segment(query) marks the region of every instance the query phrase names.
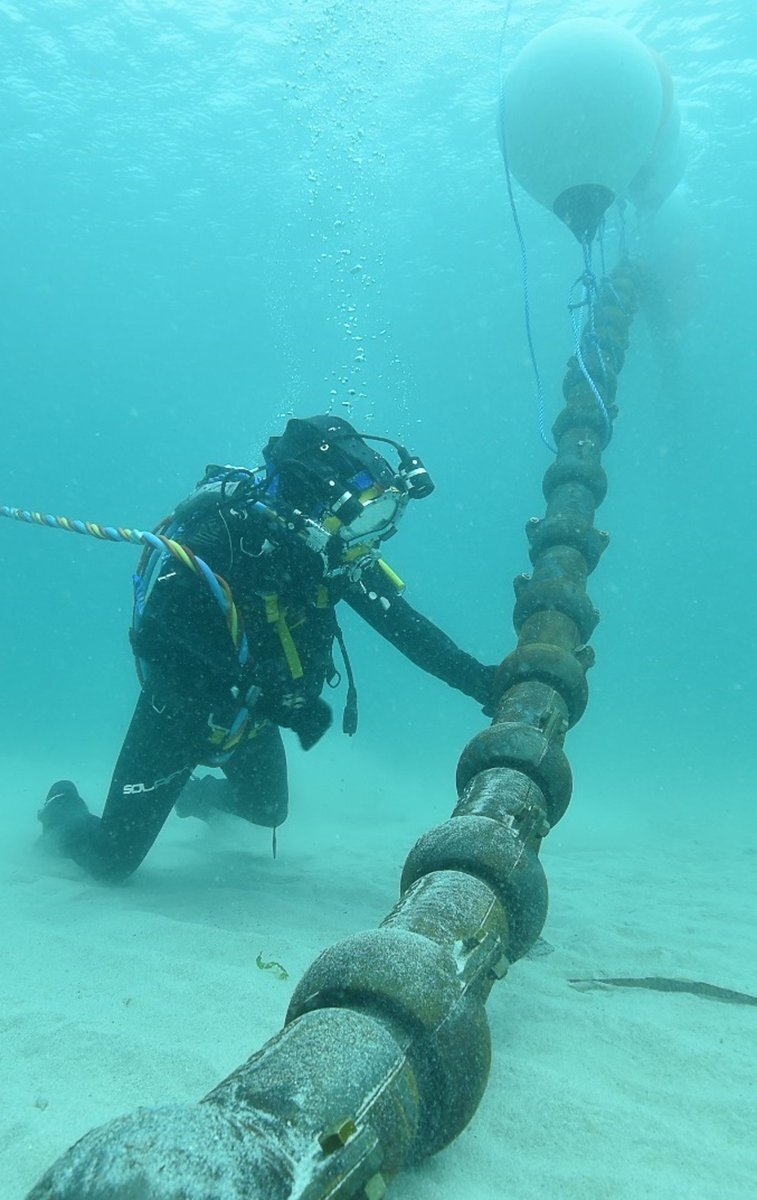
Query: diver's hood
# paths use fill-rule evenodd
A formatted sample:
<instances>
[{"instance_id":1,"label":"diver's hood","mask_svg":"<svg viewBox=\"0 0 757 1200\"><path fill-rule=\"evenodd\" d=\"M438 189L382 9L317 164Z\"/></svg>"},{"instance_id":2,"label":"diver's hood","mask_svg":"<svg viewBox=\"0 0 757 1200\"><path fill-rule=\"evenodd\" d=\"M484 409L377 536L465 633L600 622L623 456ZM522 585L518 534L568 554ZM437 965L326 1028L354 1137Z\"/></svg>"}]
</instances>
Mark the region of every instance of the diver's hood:
<instances>
[{"instance_id":1,"label":"diver's hood","mask_svg":"<svg viewBox=\"0 0 757 1200\"><path fill-rule=\"evenodd\" d=\"M373 484L384 490L392 488L405 491L404 483L386 460L366 444L348 421L336 416L320 415L305 419L291 418L282 436L270 438L263 452L268 482L267 493L314 515L320 510L334 511L334 506L346 491L364 490Z\"/></svg>"},{"instance_id":2,"label":"diver's hood","mask_svg":"<svg viewBox=\"0 0 757 1200\"><path fill-rule=\"evenodd\" d=\"M399 443L387 437L359 433L343 418L326 414L303 419L291 418L281 436L270 438L264 449L265 475L260 500L330 560L331 564L344 562L345 546L351 556L361 547L375 554L377 545L393 535L410 499L427 497L435 487L422 461ZM375 441L390 445L399 457L396 468L365 443Z\"/></svg>"}]
</instances>

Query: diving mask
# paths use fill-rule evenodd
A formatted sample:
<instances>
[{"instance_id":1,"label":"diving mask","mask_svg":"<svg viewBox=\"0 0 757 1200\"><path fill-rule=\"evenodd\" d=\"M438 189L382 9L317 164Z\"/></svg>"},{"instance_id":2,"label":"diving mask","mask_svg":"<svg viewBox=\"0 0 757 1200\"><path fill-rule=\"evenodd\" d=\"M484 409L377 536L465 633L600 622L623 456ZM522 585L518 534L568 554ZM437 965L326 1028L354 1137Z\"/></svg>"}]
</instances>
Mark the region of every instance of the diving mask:
<instances>
[{"instance_id":1,"label":"diving mask","mask_svg":"<svg viewBox=\"0 0 757 1200\"><path fill-rule=\"evenodd\" d=\"M393 535L408 502L408 492L403 488L395 486L383 487L374 481L367 472L361 472L351 481L343 494L330 504L323 522L325 527L349 545L362 542L377 542Z\"/></svg>"}]
</instances>

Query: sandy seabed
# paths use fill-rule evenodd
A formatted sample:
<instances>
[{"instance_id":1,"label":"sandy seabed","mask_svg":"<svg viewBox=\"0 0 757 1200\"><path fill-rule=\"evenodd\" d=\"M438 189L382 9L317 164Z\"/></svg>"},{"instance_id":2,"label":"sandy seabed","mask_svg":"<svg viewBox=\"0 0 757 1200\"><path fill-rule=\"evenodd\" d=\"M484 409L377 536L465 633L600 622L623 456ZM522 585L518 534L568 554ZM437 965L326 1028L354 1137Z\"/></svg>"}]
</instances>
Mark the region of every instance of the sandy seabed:
<instances>
[{"instance_id":1,"label":"sandy seabed","mask_svg":"<svg viewBox=\"0 0 757 1200\"><path fill-rule=\"evenodd\" d=\"M339 768L335 780L323 754L307 773L295 763L295 802L273 862L268 833L227 818L212 826L172 817L141 871L121 888L93 885L68 863L46 857L36 847L35 809L55 771L6 762L3 775L7 835L1 863L3 1064L0 1114L1 1200L21 1200L45 1169L84 1132L138 1106L197 1100L279 1029L296 980L324 945L379 922L397 898L397 882L407 849L425 827L445 818L453 804L448 788L437 804L404 782L401 805L386 768ZM516 964L488 1002L495 1058L487 1093L473 1121L451 1148L393 1182L389 1194L400 1200L502 1200L678 1198L752 1200L757 1194L757 1008L689 995L613 987L581 988L567 982L583 978L673 976L757 995L757 846L738 837L714 842L700 826L689 834L636 823L631 831L595 823L575 797L569 815L544 846L542 858L550 881L551 911L540 953ZM286 966L287 981L255 966L258 955Z\"/></svg>"}]
</instances>

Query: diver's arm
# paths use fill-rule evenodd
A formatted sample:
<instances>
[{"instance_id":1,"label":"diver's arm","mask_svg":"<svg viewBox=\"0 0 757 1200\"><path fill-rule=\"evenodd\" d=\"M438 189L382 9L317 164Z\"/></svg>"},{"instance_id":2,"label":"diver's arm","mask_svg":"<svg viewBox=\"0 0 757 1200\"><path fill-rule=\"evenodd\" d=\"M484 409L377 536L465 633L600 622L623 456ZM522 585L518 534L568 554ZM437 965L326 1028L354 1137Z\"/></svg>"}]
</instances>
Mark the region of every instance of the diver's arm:
<instances>
[{"instance_id":1,"label":"diver's arm","mask_svg":"<svg viewBox=\"0 0 757 1200\"><path fill-rule=\"evenodd\" d=\"M362 583L355 586L343 597L348 605L407 658L422 669L484 705L489 701L496 667L484 665L462 650L444 633L409 604L389 586L383 586L378 572L365 575Z\"/></svg>"}]
</instances>

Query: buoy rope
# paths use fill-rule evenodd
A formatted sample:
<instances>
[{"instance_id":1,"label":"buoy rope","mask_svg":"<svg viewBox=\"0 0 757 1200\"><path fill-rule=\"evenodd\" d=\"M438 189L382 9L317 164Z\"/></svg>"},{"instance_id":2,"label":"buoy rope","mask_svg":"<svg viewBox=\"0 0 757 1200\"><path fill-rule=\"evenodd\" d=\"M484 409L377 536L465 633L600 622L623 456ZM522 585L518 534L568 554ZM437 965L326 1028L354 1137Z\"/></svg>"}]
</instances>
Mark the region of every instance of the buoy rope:
<instances>
[{"instance_id":1,"label":"buoy rope","mask_svg":"<svg viewBox=\"0 0 757 1200\"><path fill-rule=\"evenodd\" d=\"M606 279L607 275L605 255L605 243L606 221L605 213L603 214L599 222L597 230L597 239L600 255L600 261L602 280Z\"/></svg>"},{"instance_id":2,"label":"buoy rope","mask_svg":"<svg viewBox=\"0 0 757 1200\"><path fill-rule=\"evenodd\" d=\"M229 586L223 577L214 573L207 563L186 546L162 534L122 527L105 526L95 523L2 505L0 509L0 515L28 524L34 524L94 537L100 540L141 545L170 555L183 564L204 583L221 609L241 666L246 664L248 657L248 645L241 618ZM144 605L144 591L140 598Z\"/></svg>"},{"instance_id":3,"label":"buoy rope","mask_svg":"<svg viewBox=\"0 0 757 1200\"><path fill-rule=\"evenodd\" d=\"M585 236L582 241L584 260L584 270L571 286L569 293L568 306L574 337L576 358L580 369L592 393L603 416L605 431L604 449L609 442L612 430L610 418L606 405L600 390L587 365L584 355L584 346L594 352L606 383L607 377L606 366L596 332L596 308L599 297L599 288L592 264L592 243L589 237ZM576 301L577 290L580 285L583 289L581 299ZM583 329L580 317L580 310L584 310Z\"/></svg>"},{"instance_id":4,"label":"buoy rope","mask_svg":"<svg viewBox=\"0 0 757 1200\"><path fill-rule=\"evenodd\" d=\"M618 198L617 207L619 223L619 256L621 260L625 259L628 253L627 246L626 201Z\"/></svg>"},{"instance_id":5,"label":"buoy rope","mask_svg":"<svg viewBox=\"0 0 757 1200\"><path fill-rule=\"evenodd\" d=\"M610 276L607 272L605 258L605 241L606 223L604 215L598 229L598 243L600 248L602 276L599 292L600 300L608 293L614 300L622 312L626 312L622 299L619 295ZM619 239L619 250L621 260L625 255L624 228L623 206L624 202L619 200L617 204L620 216L621 228Z\"/></svg>"}]
</instances>

